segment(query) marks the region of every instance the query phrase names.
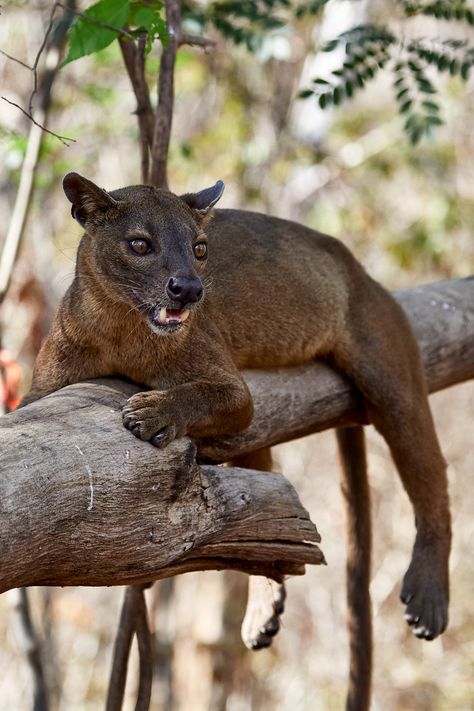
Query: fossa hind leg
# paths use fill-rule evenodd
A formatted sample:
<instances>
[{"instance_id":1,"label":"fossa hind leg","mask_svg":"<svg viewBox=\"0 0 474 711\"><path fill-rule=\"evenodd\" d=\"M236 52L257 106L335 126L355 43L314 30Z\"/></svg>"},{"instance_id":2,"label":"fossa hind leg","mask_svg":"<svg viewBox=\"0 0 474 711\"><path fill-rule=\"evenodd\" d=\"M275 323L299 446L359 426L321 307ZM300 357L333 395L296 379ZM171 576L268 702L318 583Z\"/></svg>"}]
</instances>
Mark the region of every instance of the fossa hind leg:
<instances>
[{"instance_id":1,"label":"fossa hind leg","mask_svg":"<svg viewBox=\"0 0 474 711\"><path fill-rule=\"evenodd\" d=\"M285 585L261 576L249 576L248 598L245 616L242 624L241 633L244 644L250 649L258 650L270 646L273 638L278 632L280 628L280 617L284 610L284 603L286 595ZM270 448L265 448L234 459L231 465L264 471L272 471L273 463Z\"/></svg>"},{"instance_id":2,"label":"fossa hind leg","mask_svg":"<svg viewBox=\"0 0 474 711\"><path fill-rule=\"evenodd\" d=\"M369 418L384 437L387 442L403 483L414 509L417 532L410 565L403 581L401 599L406 605L406 619L414 628L416 636L427 639L433 639L445 630L448 618L449 580L448 565L451 537L449 505L445 462L440 449L427 399L427 391L416 342L401 308L376 286L369 302L357 298L348 319L348 335L335 354L339 366L354 382L365 397Z\"/></svg>"}]
</instances>

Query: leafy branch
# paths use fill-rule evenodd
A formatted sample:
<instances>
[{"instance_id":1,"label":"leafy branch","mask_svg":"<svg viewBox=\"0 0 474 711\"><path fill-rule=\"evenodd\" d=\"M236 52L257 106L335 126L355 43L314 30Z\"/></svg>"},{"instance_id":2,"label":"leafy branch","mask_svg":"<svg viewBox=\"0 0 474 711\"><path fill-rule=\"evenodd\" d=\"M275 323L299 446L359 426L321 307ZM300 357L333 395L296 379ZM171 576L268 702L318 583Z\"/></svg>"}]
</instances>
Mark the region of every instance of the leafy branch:
<instances>
[{"instance_id":1,"label":"leafy branch","mask_svg":"<svg viewBox=\"0 0 474 711\"><path fill-rule=\"evenodd\" d=\"M340 67L332 71L331 78L316 77L308 88L303 89L298 96L303 100L315 96L322 109L339 105L346 100L350 100L386 66L394 75L393 87L400 114L405 117L404 129L414 145L424 136L430 136L433 128L443 123L438 98L438 91L428 74L446 72L467 82L474 60L474 48L468 41L455 38L423 37L405 42L403 35L396 35L385 26L364 24L344 32L326 44L321 51L332 52L342 47L344 51L344 57ZM400 1L398 3L407 19L417 15L431 16L439 19L474 25L474 14L464 0L438 0L429 3Z\"/></svg>"}]
</instances>

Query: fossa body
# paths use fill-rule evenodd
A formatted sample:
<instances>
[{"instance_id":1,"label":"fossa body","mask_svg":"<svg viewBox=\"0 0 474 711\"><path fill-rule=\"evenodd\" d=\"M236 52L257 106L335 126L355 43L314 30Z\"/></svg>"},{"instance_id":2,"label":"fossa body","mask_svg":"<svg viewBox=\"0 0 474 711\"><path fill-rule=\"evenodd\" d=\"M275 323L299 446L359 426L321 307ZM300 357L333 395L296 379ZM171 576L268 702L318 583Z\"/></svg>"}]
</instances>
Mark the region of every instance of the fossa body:
<instances>
[{"instance_id":1,"label":"fossa body","mask_svg":"<svg viewBox=\"0 0 474 711\"><path fill-rule=\"evenodd\" d=\"M323 357L331 362L353 382L363 395L368 418L385 437L414 510L417 530L412 559L402 585L401 599L406 605L405 617L420 638L432 639L444 631L447 623L450 522L445 466L432 421L418 346L402 309L380 285L371 279L341 242L292 222L250 212L212 209L223 191L223 184L181 197L149 186L133 186L108 193L73 172L64 178L64 190L72 205L72 214L86 231L79 246L75 278L64 298L35 365L32 387L25 404L73 382L113 375L126 377L150 389L131 397L124 408L123 423L134 435L161 448L184 434L196 438L235 433L247 427L252 417L252 399L240 372L243 368L269 368L301 364ZM355 461L361 457L359 435L340 434L340 447L350 467L353 447ZM359 500L360 515L364 517L364 483L346 477L346 495ZM364 701L348 702L349 708L365 708L369 700L366 692ZM368 569L369 550L359 563ZM357 590L352 602L357 605Z\"/></svg>"}]
</instances>

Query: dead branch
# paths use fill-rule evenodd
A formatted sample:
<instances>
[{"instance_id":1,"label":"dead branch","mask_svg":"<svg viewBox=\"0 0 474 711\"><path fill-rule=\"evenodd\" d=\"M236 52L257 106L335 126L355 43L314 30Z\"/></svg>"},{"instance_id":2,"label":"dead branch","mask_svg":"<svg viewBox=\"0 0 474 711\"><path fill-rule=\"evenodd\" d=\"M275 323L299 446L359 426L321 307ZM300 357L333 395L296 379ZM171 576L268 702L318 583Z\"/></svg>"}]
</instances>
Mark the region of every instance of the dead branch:
<instances>
[{"instance_id":1,"label":"dead branch","mask_svg":"<svg viewBox=\"0 0 474 711\"><path fill-rule=\"evenodd\" d=\"M122 382L99 382L71 386L6 416L0 422L3 458L0 467L0 498L2 502L0 591L23 585L118 585L147 582L193 570L230 568L280 579L286 574L302 574L306 563L322 563L322 554L315 544L320 538L292 488L282 476L244 470L196 466L194 444L185 438L161 451L130 436L121 424L121 409L126 395L136 389Z\"/></svg>"}]
</instances>

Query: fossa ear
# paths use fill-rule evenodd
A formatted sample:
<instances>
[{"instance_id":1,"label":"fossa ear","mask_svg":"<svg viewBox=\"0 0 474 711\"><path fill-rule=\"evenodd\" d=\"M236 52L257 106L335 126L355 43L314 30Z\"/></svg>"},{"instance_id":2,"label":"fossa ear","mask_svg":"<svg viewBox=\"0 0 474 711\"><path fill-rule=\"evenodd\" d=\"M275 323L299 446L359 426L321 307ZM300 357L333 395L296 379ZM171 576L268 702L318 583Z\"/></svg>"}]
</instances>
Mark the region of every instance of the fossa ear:
<instances>
[{"instance_id":1,"label":"fossa ear","mask_svg":"<svg viewBox=\"0 0 474 711\"><path fill-rule=\"evenodd\" d=\"M223 180L218 180L215 185L202 190L196 193L188 193L181 196L181 199L193 209L199 216L204 217L208 215L213 207L222 196L225 186Z\"/></svg>"},{"instance_id":2,"label":"fossa ear","mask_svg":"<svg viewBox=\"0 0 474 711\"><path fill-rule=\"evenodd\" d=\"M63 188L66 196L72 204L71 211L73 218L77 220L80 225L84 227L89 219L99 214L103 214L108 210L118 204L116 200L110 196L107 192L90 181L77 173L71 172L66 175L63 180Z\"/></svg>"}]
</instances>

